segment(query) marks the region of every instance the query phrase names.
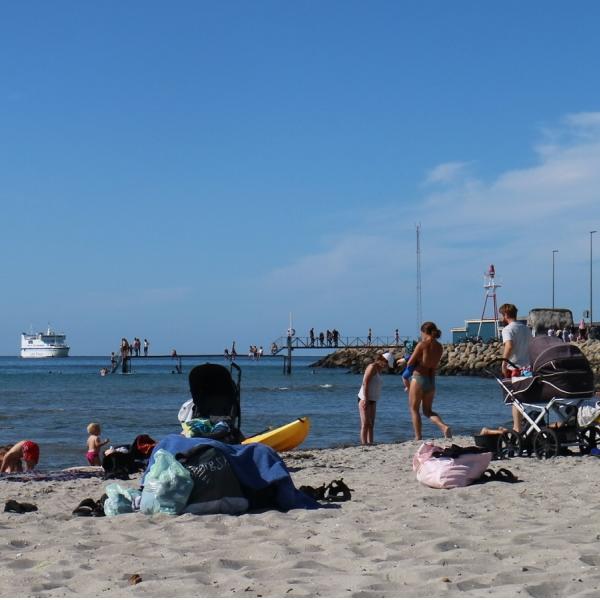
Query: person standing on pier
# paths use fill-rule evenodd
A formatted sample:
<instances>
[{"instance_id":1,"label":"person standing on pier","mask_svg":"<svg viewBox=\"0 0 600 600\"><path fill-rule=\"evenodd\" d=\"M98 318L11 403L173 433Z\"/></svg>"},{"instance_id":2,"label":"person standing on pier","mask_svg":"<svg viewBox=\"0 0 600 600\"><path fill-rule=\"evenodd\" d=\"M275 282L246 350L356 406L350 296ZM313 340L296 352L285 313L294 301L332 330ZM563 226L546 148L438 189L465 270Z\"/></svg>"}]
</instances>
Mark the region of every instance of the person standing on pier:
<instances>
[{"instance_id":1,"label":"person standing on pier","mask_svg":"<svg viewBox=\"0 0 600 600\"><path fill-rule=\"evenodd\" d=\"M371 346L372 340L372 331L370 327L368 331L367 341L367 345L370 346Z\"/></svg>"},{"instance_id":2,"label":"person standing on pier","mask_svg":"<svg viewBox=\"0 0 600 600\"><path fill-rule=\"evenodd\" d=\"M145 337L143 347L144 354L144 357L148 357L149 345L149 343L147 339Z\"/></svg>"},{"instance_id":3,"label":"person standing on pier","mask_svg":"<svg viewBox=\"0 0 600 600\"><path fill-rule=\"evenodd\" d=\"M377 402L380 399L382 383L381 376L382 371L386 370L394 365L394 356L389 352L378 354L374 361L368 365L365 371L361 387L358 394L358 406L361 424L360 427L360 441L361 445L372 445L374 440L374 426Z\"/></svg>"},{"instance_id":4,"label":"person standing on pier","mask_svg":"<svg viewBox=\"0 0 600 600\"><path fill-rule=\"evenodd\" d=\"M310 347L314 347L315 339L314 328L311 328L309 332L310 343Z\"/></svg>"},{"instance_id":5,"label":"person standing on pier","mask_svg":"<svg viewBox=\"0 0 600 600\"><path fill-rule=\"evenodd\" d=\"M130 359L131 348L127 339L126 338L122 338L120 349L121 357L122 373L129 373L130 371L129 361Z\"/></svg>"},{"instance_id":6,"label":"person standing on pier","mask_svg":"<svg viewBox=\"0 0 600 600\"><path fill-rule=\"evenodd\" d=\"M337 329L333 329L332 333L333 343L334 347L338 348L339 338L339 332Z\"/></svg>"}]
</instances>

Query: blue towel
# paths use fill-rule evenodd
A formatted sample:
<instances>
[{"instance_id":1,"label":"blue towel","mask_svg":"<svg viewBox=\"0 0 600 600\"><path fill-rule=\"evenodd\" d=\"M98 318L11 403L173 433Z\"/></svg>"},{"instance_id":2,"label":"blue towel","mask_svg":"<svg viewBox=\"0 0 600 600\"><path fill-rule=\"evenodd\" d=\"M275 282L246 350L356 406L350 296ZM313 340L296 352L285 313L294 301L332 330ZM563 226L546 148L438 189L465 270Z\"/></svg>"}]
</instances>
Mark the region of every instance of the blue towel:
<instances>
[{"instance_id":1,"label":"blue towel","mask_svg":"<svg viewBox=\"0 0 600 600\"><path fill-rule=\"evenodd\" d=\"M254 490L261 490L271 485L275 485L276 493L275 498L278 508L283 511L297 508L312 509L321 507L318 503L295 487L285 464L279 455L271 448L262 444L232 445L205 438L187 438L177 434L170 434L161 440L154 448L144 475L144 479L153 463L156 450L163 449L173 454L184 453L200 445L208 445L220 450L224 454L242 485Z\"/></svg>"}]
</instances>

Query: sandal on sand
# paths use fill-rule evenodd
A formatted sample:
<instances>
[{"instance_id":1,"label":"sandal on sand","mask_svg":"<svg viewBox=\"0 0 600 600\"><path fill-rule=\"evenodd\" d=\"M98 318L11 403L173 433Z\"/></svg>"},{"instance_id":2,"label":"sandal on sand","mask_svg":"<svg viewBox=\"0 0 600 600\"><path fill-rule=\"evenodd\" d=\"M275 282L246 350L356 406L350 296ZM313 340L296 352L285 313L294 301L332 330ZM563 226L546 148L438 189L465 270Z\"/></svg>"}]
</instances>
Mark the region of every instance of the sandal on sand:
<instances>
[{"instance_id":1,"label":"sandal on sand","mask_svg":"<svg viewBox=\"0 0 600 600\"><path fill-rule=\"evenodd\" d=\"M500 468L496 473L496 480L508 483L515 483L519 481L518 477L513 474L512 472L505 468Z\"/></svg>"},{"instance_id":2,"label":"sandal on sand","mask_svg":"<svg viewBox=\"0 0 600 600\"><path fill-rule=\"evenodd\" d=\"M5 504L4 512L13 512L22 514L22 513L35 511L39 510L37 506L33 504L25 502L19 502L15 500L9 499Z\"/></svg>"},{"instance_id":3,"label":"sandal on sand","mask_svg":"<svg viewBox=\"0 0 600 600\"><path fill-rule=\"evenodd\" d=\"M324 500L325 496L326 485L324 484L317 488L310 486L302 486L298 489L316 501L320 500Z\"/></svg>"},{"instance_id":4,"label":"sandal on sand","mask_svg":"<svg viewBox=\"0 0 600 600\"><path fill-rule=\"evenodd\" d=\"M338 480L334 480L326 487L324 499L331 502L340 502L347 501L351 499L351 491L354 491L343 482L343 478Z\"/></svg>"},{"instance_id":5,"label":"sandal on sand","mask_svg":"<svg viewBox=\"0 0 600 600\"><path fill-rule=\"evenodd\" d=\"M494 481L496 478L496 473L490 468L483 472L481 475L474 483L483 483L491 481Z\"/></svg>"},{"instance_id":6,"label":"sandal on sand","mask_svg":"<svg viewBox=\"0 0 600 600\"><path fill-rule=\"evenodd\" d=\"M496 481L508 483L515 483L521 481L512 472L504 468L500 468L496 473L493 469L489 468L473 483L484 483L492 481Z\"/></svg>"},{"instance_id":7,"label":"sandal on sand","mask_svg":"<svg viewBox=\"0 0 600 600\"><path fill-rule=\"evenodd\" d=\"M79 505L73 510L72 514L76 516L92 517L101 517L105 516L104 509L104 501L106 498L105 494L101 499L95 502L92 498L87 498L81 501Z\"/></svg>"}]
</instances>

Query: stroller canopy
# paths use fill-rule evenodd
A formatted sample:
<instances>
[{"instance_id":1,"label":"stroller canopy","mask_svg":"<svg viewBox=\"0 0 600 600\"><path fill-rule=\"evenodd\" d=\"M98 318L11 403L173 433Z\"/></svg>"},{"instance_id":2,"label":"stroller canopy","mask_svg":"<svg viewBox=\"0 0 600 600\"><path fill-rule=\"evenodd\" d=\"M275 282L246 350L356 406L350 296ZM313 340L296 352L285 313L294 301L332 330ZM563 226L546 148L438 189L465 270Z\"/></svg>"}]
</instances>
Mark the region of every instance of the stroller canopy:
<instances>
[{"instance_id":1,"label":"stroller canopy","mask_svg":"<svg viewBox=\"0 0 600 600\"><path fill-rule=\"evenodd\" d=\"M190 371L189 378L190 391L194 402L194 417L201 418L208 418L216 416L223 416L230 417L234 425L239 429L241 420L239 378L237 384L233 379L229 370L222 365L207 363L195 367Z\"/></svg>"},{"instance_id":2,"label":"stroller canopy","mask_svg":"<svg viewBox=\"0 0 600 600\"><path fill-rule=\"evenodd\" d=\"M545 395L550 393L557 397L571 397L576 396L585 397L594 395L594 380L593 373L588 360L578 347L570 343L566 343L554 336L536 336L529 342L529 353L533 375L540 378L542 385L548 388Z\"/></svg>"}]
</instances>

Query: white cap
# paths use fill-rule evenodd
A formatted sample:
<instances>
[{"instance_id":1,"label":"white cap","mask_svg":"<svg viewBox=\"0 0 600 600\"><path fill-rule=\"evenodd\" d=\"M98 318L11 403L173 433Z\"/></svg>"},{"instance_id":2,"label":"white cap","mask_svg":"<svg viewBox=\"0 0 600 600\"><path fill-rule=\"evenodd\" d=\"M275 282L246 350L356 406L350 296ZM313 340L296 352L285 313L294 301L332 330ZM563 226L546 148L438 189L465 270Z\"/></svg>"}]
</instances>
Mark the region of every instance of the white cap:
<instances>
[{"instance_id":1,"label":"white cap","mask_svg":"<svg viewBox=\"0 0 600 600\"><path fill-rule=\"evenodd\" d=\"M386 352L381 355L387 360L390 369L394 367L394 354L391 352Z\"/></svg>"}]
</instances>

